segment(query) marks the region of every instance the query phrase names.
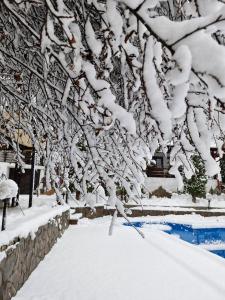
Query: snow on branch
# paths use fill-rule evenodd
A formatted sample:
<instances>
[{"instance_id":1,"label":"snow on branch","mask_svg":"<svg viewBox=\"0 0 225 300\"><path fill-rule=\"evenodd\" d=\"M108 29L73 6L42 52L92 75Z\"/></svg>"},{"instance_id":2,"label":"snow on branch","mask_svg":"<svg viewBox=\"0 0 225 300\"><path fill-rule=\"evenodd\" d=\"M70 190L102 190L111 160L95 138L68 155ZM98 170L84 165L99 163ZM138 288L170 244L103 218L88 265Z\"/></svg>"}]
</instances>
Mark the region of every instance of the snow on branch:
<instances>
[{"instance_id":1,"label":"snow on branch","mask_svg":"<svg viewBox=\"0 0 225 300\"><path fill-rule=\"evenodd\" d=\"M214 144L221 145L225 135L225 49L224 45L225 31L225 4L218 0L201 1L178 1L122 0L69 0L12 1L4 0L0 2L0 9L3 13L0 20L0 72L8 75L7 80L0 80L1 93L0 104L1 120L5 137L21 128L30 136L39 154L44 157L46 168L46 185L50 188L51 184L58 190L65 184L67 188L71 185L84 196L101 185L109 195L109 201L120 208L121 203L117 199L117 193L120 188L125 188L128 196L137 200L141 196L145 175L145 169L157 149L166 152L168 148L172 148L170 157L171 171L177 178L182 188L182 178L179 170L182 165L186 176L190 177L193 170L189 160L197 151L204 160L208 174L213 175L220 171L210 154L210 147ZM6 121L5 114L12 116L12 122Z\"/></svg>"}]
</instances>

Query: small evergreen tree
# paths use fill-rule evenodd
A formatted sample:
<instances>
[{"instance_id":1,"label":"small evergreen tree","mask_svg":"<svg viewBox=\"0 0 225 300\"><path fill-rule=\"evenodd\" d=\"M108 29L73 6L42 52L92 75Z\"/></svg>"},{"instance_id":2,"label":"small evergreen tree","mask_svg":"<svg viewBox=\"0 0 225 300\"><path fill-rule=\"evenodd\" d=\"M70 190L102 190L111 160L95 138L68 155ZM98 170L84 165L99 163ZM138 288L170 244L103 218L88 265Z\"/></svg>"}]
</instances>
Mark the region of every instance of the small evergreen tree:
<instances>
[{"instance_id":1,"label":"small evergreen tree","mask_svg":"<svg viewBox=\"0 0 225 300\"><path fill-rule=\"evenodd\" d=\"M192 179L185 179L184 182L184 190L187 194L188 192L192 197L193 202L196 202L196 197L198 197L202 198L206 196L206 190L207 176L206 176L204 163L200 156L195 155L192 157L192 161L195 169L195 174L190 178Z\"/></svg>"}]
</instances>

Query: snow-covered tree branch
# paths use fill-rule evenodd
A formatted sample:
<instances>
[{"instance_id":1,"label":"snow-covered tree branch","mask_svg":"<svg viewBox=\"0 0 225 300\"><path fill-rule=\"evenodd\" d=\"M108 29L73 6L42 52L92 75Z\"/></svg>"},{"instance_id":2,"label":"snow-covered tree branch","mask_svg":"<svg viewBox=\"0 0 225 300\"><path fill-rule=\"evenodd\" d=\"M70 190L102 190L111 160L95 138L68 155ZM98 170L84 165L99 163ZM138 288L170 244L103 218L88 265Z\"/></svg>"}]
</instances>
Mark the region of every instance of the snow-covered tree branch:
<instances>
[{"instance_id":1,"label":"snow-covered tree branch","mask_svg":"<svg viewBox=\"0 0 225 300\"><path fill-rule=\"evenodd\" d=\"M118 185L125 187L130 197L140 197L145 175L144 171L158 147L166 153L168 145L172 146L170 172L176 176L182 187L182 179L179 172L179 166L184 166L185 175L190 178L194 170L189 158L197 151L204 161L207 174L211 176L219 172L218 166L210 154L210 145L215 142L220 150L224 140L225 120L224 116L225 94L225 49L224 44L225 4L218 0L194 1L170 0L166 1L134 0L108 0L104 1L90 0L45 0L23 1L3 0L0 4L1 13L0 20L0 64L2 73L9 74L10 80L1 80L1 114L9 114L12 121L5 124L4 134L17 130L19 126L30 136L38 152L45 157L47 169L46 174L49 182L61 173L65 178L70 177L74 182L76 188L86 195L91 186L92 191L100 184L104 184L110 196L111 204L119 205L116 195L116 189Z\"/></svg>"}]
</instances>

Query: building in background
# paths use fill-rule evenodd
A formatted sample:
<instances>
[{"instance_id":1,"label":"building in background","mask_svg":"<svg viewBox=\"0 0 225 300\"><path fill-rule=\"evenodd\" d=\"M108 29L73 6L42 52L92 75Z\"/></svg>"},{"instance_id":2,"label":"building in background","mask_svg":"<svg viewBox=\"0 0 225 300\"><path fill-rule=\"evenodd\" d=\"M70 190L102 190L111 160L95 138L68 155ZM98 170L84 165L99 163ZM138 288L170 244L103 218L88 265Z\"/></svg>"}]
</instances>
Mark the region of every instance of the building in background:
<instances>
[{"instance_id":1,"label":"building in background","mask_svg":"<svg viewBox=\"0 0 225 300\"><path fill-rule=\"evenodd\" d=\"M147 192L151 193L161 187L167 191L170 192L178 192L178 185L175 176L169 173L170 165L170 151L168 151L166 155L163 153L159 151L157 151L153 157L152 159L153 163L149 166L147 167L146 172L148 178L147 178L145 183ZM217 177L212 177L214 178L208 178L208 181L206 187L208 193L211 189L215 190L218 186L218 182ZM215 147L211 147L211 154L214 159L218 159L219 158L218 149Z\"/></svg>"},{"instance_id":2,"label":"building in background","mask_svg":"<svg viewBox=\"0 0 225 300\"><path fill-rule=\"evenodd\" d=\"M0 144L0 176L4 175L8 178L13 180L18 183L19 189L19 194L29 194L32 170L31 171L32 153L33 147L31 142L27 135L21 132L20 131L20 135L16 137L8 137L10 138L14 138L14 142L16 138L16 140L20 149L22 153L21 159L23 162L22 168L17 160L17 154L13 148L4 144ZM34 187L34 191L38 189L41 181L44 176L44 167L42 163L40 158L36 154L35 161L35 172Z\"/></svg>"}]
</instances>

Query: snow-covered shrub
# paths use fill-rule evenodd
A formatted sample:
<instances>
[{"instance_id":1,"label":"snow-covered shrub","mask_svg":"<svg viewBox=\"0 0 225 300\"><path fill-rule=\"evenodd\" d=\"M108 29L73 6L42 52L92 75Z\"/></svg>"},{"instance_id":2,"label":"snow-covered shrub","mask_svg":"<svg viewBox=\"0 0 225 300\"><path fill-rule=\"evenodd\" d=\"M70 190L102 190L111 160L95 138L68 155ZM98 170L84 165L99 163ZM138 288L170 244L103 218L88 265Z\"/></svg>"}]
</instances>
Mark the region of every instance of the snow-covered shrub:
<instances>
[{"instance_id":1,"label":"snow-covered shrub","mask_svg":"<svg viewBox=\"0 0 225 300\"><path fill-rule=\"evenodd\" d=\"M152 192L150 195L152 196L150 197L154 196L160 198L165 198L163 197L167 198L171 198L172 194L172 193L169 192L161 186L160 187L156 189L153 191Z\"/></svg>"},{"instance_id":2,"label":"snow-covered shrub","mask_svg":"<svg viewBox=\"0 0 225 300\"><path fill-rule=\"evenodd\" d=\"M10 179L8 179L1 182L0 183L0 200L5 200L3 199L11 198L9 199L16 197L18 192L18 186L16 182Z\"/></svg>"}]
</instances>

